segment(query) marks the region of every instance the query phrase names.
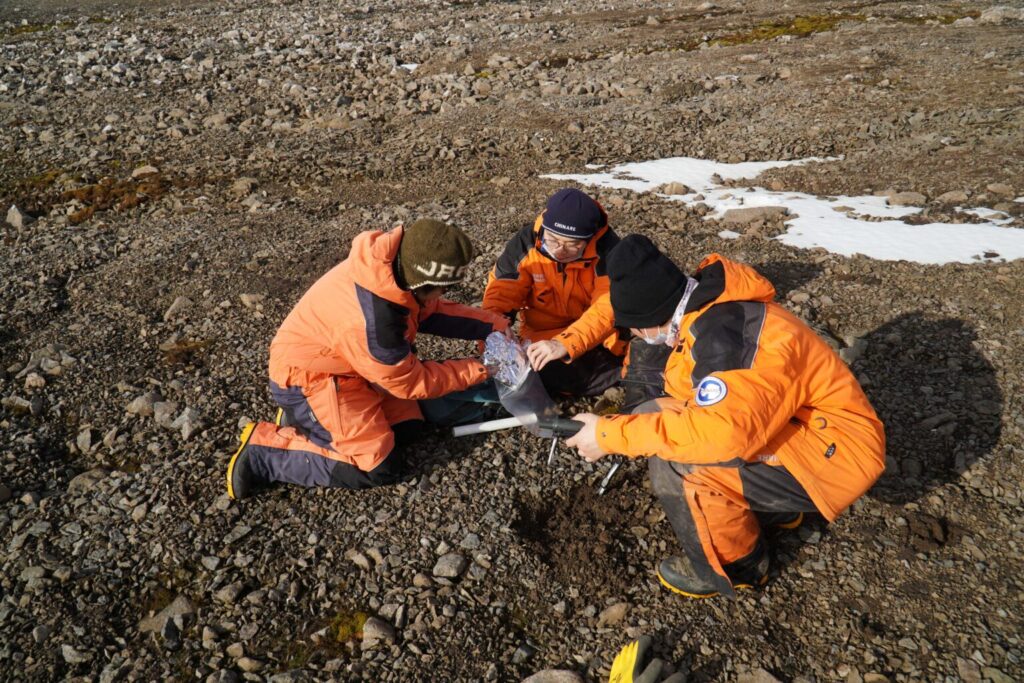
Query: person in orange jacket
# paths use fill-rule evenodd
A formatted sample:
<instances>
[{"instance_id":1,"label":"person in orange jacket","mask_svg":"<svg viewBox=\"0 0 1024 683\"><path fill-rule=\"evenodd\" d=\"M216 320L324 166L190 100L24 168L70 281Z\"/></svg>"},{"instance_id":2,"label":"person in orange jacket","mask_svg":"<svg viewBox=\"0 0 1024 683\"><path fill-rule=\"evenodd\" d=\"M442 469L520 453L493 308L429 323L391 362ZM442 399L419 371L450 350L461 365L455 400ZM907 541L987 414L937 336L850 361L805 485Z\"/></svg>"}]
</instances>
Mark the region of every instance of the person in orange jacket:
<instances>
[{"instance_id":1,"label":"person in orange jacket","mask_svg":"<svg viewBox=\"0 0 1024 683\"><path fill-rule=\"evenodd\" d=\"M359 489L392 483L405 476L403 449L421 429L424 420L449 424L479 416L466 414L471 402L497 401L487 368L474 358L438 362L418 360L413 346L418 332L479 341L495 330L508 331L508 320L501 315L442 299L442 293L462 280L474 253L470 240L460 229L426 218L388 232L366 231L354 238L348 257L313 284L285 319L270 346L270 391L279 408L277 422L248 423L241 434L241 444L226 469L229 497L243 499L269 482Z\"/></svg>"},{"instance_id":2,"label":"person in orange jacket","mask_svg":"<svg viewBox=\"0 0 1024 683\"><path fill-rule=\"evenodd\" d=\"M525 226L509 240L490 274L483 301L483 308L514 318L520 311L524 314L519 336L533 343L527 349L528 359L541 378L549 393L588 396L600 394L619 380L624 346L614 328L604 261L609 251L619 240L608 224L607 214L597 201L577 189L565 188L552 195L532 226Z\"/></svg>"},{"instance_id":3,"label":"person in orange jacket","mask_svg":"<svg viewBox=\"0 0 1024 683\"><path fill-rule=\"evenodd\" d=\"M617 323L648 343L673 347L665 369L665 397L647 402L631 414L600 417L588 413L574 417L586 425L569 443L590 463L612 453L648 458L651 482L685 553L659 563L658 579L669 589L689 597L734 596L735 588L759 586L767 580L769 560L763 532L764 527L796 528L806 512L818 512L831 522L870 488L884 470L884 428L851 371L830 347L803 322L774 302L775 288L753 269L714 254L706 258L692 278L684 275L648 238L634 234L621 241L608 256L611 301Z\"/></svg>"}]
</instances>

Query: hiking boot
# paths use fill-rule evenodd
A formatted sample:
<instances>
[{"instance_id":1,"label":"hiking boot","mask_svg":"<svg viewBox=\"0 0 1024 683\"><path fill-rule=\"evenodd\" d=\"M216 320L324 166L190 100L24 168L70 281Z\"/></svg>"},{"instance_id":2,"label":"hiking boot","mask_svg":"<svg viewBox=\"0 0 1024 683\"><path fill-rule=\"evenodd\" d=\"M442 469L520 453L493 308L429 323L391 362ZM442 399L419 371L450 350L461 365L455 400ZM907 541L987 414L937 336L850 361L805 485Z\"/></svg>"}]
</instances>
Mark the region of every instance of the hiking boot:
<instances>
[{"instance_id":1,"label":"hiking boot","mask_svg":"<svg viewBox=\"0 0 1024 683\"><path fill-rule=\"evenodd\" d=\"M799 527L804 521L804 512L757 512L757 516L762 528L771 528L783 530L793 530Z\"/></svg>"},{"instance_id":2,"label":"hiking boot","mask_svg":"<svg viewBox=\"0 0 1024 683\"><path fill-rule=\"evenodd\" d=\"M230 498L236 500L240 500L251 496L264 482L253 472L249 455L246 448L256 426L256 422L250 422L243 429L240 436L240 446L234 454L228 464L226 477L227 481L227 491Z\"/></svg>"},{"instance_id":3,"label":"hiking boot","mask_svg":"<svg viewBox=\"0 0 1024 683\"><path fill-rule=\"evenodd\" d=\"M658 578L661 584L673 592L692 598L700 599L718 596L720 592L717 586L711 581L698 577L689 559L684 556L673 556L660 561L657 572ZM750 589L764 585L767 581L768 560L767 555L758 564L757 570L760 577L755 581L750 583L737 582L733 584L733 589Z\"/></svg>"},{"instance_id":4,"label":"hiking boot","mask_svg":"<svg viewBox=\"0 0 1024 683\"><path fill-rule=\"evenodd\" d=\"M798 512L786 519L781 519L774 522L774 526L780 529L787 530L793 530L799 527L803 523L804 517L804 512Z\"/></svg>"},{"instance_id":5,"label":"hiking boot","mask_svg":"<svg viewBox=\"0 0 1024 683\"><path fill-rule=\"evenodd\" d=\"M709 598L719 595L719 591L716 585L710 581L698 577L693 569L692 564L686 556L672 556L660 562L657 571L657 575L661 584L673 592L692 598Z\"/></svg>"},{"instance_id":6,"label":"hiking boot","mask_svg":"<svg viewBox=\"0 0 1024 683\"><path fill-rule=\"evenodd\" d=\"M280 427L284 427L293 426L294 423L291 420L288 413L284 410L285 409L278 407L275 417L274 424Z\"/></svg>"}]
</instances>

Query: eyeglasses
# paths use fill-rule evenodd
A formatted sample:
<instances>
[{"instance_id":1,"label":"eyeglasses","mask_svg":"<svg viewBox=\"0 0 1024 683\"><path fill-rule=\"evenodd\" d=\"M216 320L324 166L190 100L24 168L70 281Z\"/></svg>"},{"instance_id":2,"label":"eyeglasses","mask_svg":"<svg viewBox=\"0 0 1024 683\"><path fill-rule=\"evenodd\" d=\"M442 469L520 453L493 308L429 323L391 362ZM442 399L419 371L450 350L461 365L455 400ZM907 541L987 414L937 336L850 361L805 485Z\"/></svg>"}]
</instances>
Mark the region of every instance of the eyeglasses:
<instances>
[{"instance_id":1,"label":"eyeglasses","mask_svg":"<svg viewBox=\"0 0 1024 683\"><path fill-rule=\"evenodd\" d=\"M583 251L587 244L587 240L579 239L560 239L545 232L542 239L543 246L550 252L560 251L566 253L577 254Z\"/></svg>"}]
</instances>

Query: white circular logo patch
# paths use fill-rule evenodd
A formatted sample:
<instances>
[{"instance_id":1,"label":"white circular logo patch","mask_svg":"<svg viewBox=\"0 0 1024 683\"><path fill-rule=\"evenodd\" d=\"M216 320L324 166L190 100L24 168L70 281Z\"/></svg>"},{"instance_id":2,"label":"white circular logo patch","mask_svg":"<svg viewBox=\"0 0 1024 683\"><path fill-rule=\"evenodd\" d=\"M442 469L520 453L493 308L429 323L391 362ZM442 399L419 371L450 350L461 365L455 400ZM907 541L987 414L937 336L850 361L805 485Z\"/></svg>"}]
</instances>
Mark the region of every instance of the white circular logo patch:
<instances>
[{"instance_id":1,"label":"white circular logo patch","mask_svg":"<svg viewBox=\"0 0 1024 683\"><path fill-rule=\"evenodd\" d=\"M713 376L709 376L700 381L696 389L696 403L700 406L708 406L713 405L724 399L728 391L725 382L718 378Z\"/></svg>"}]
</instances>

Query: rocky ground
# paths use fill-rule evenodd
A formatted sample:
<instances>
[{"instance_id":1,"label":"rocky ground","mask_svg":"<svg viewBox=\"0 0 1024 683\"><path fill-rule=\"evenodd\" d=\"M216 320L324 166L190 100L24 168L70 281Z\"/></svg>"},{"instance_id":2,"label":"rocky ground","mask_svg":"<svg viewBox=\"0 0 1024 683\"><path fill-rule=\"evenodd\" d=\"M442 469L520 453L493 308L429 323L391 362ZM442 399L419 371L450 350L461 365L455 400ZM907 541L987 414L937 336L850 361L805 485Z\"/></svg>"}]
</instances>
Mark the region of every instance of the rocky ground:
<instances>
[{"instance_id":1,"label":"rocky ground","mask_svg":"<svg viewBox=\"0 0 1024 683\"><path fill-rule=\"evenodd\" d=\"M732 161L842 156L841 161L771 171L758 183L820 194L919 192L928 219L968 221L953 205L995 207L1021 219L1024 176L1024 16L1020 7L962 2L642 2L635 0L421 2L325 0L61 3L0 6L0 201L6 214L0 270L0 678L7 680L299 680L436 681L601 680L627 638L650 633L660 656L692 680L1009 681L1024 678L1022 557L1024 262L926 266L794 250L769 238L780 226L754 223L730 242L695 208L625 191L597 192L619 233L645 232L690 269L711 250L751 263L770 276L787 306L823 330L857 372L889 429L889 470L876 488L830 528L817 520L775 543L772 581L763 593L692 603L661 590L652 567L677 546L637 462L600 498L593 485L605 473L563 450L554 469L544 466L547 444L519 432L455 441L439 431L425 434L414 480L391 489L359 493L281 488L239 505L225 496L224 470L242 422L272 416L265 380L268 342L303 289L342 256L355 233L421 216L445 217L468 229L483 255L460 298L478 301L486 271L508 235L533 216L556 185L541 174L583 172L586 166L685 155ZM433 357L473 349L422 338L422 350Z\"/></svg>"}]
</instances>

